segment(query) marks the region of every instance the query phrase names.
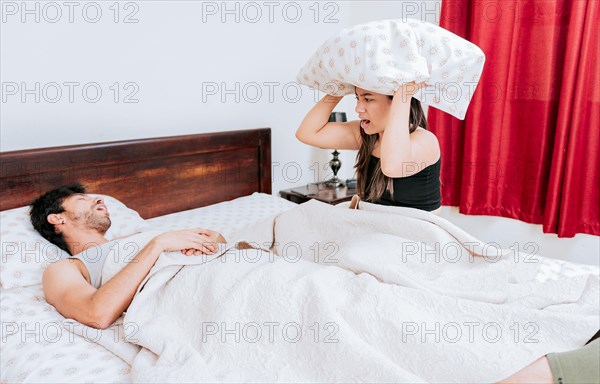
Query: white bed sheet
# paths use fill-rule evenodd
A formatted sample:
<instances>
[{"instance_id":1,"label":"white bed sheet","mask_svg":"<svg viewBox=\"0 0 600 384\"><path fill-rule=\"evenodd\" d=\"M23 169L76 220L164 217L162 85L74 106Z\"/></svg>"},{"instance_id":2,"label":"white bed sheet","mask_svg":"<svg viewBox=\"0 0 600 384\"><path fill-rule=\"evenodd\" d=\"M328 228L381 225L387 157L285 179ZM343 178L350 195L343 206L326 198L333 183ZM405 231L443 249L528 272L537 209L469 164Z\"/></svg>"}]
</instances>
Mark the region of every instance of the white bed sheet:
<instances>
[{"instance_id":1,"label":"white bed sheet","mask_svg":"<svg viewBox=\"0 0 600 384\"><path fill-rule=\"evenodd\" d=\"M24 288L19 287L1 291L2 343L1 364L2 368L1 383L34 383L65 382L82 383L95 382L110 383L127 382L130 369L128 364L99 345L71 333L62 326L63 317L50 305L44 299L41 284ZM90 334L91 340L97 335Z\"/></svg>"},{"instance_id":2,"label":"white bed sheet","mask_svg":"<svg viewBox=\"0 0 600 384\"><path fill-rule=\"evenodd\" d=\"M76 382L81 383L110 383L129 382L129 365L112 353L91 341L73 334L62 328L63 317L44 300L41 285L24 288L17 288L0 291L0 314L2 322L2 339L0 359L1 370L0 383ZM221 232L226 236L236 230L261 221L297 205L276 196L258 193L255 194L230 201L192 210L175 213L147 220L149 227L166 230L195 227L208 228ZM556 260L541 257L542 266L537 279L541 281L553 280L573 276L599 272L597 267ZM13 333L15 325L18 332Z\"/></svg>"},{"instance_id":3,"label":"white bed sheet","mask_svg":"<svg viewBox=\"0 0 600 384\"><path fill-rule=\"evenodd\" d=\"M93 342L98 334L89 334L89 340L70 332L62 326L63 317L50 305L44 299L41 284L24 288L0 289L0 317L2 324L0 358L0 383L117 383L130 382L129 377L130 366L105 348ZM217 230L225 235L231 231L253 224L291 208L297 205L277 196L260 193L205 207L163 216L147 220L147 226L165 231L174 229L199 227Z\"/></svg>"}]
</instances>

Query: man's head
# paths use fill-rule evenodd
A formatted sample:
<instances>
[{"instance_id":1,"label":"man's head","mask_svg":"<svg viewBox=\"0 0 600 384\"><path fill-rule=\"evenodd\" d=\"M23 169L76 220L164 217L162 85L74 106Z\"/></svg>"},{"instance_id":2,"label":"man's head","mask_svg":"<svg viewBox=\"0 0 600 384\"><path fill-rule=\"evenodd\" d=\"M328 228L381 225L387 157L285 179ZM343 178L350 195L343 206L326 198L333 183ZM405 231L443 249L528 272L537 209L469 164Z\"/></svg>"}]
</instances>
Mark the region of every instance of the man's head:
<instances>
[{"instance_id":1,"label":"man's head","mask_svg":"<svg viewBox=\"0 0 600 384\"><path fill-rule=\"evenodd\" d=\"M78 183L72 185L64 186L51 190L38 198L31 204L30 213L31 222L36 230L46 239L66 251L71 253L65 237L71 239L76 238L78 233L93 231L104 235L111 225L108 210L101 197L85 195L85 187Z\"/></svg>"}]
</instances>

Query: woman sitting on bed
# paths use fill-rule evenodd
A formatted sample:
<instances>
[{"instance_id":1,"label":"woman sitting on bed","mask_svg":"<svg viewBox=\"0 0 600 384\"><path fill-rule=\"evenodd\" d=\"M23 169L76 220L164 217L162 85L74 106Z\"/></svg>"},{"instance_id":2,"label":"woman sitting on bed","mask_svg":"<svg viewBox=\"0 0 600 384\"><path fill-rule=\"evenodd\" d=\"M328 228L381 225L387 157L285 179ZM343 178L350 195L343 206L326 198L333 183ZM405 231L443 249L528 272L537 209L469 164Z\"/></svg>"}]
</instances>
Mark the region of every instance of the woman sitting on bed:
<instances>
[{"instance_id":1,"label":"woman sitting on bed","mask_svg":"<svg viewBox=\"0 0 600 384\"><path fill-rule=\"evenodd\" d=\"M357 100L356 110L361 120L344 123L328 121L329 116L342 97L327 95L307 114L296 133L296 137L304 143L322 148L358 150L356 167L357 171L357 187L360 197L367 201L379 204L416 208L438 214L441 209L440 176L441 161L439 144L435 135L427 130L426 118L419 101L411 97L419 88L412 83L401 87L391 96L375 93L357 87L355 92Z\"/></svg>"}]
</instances>

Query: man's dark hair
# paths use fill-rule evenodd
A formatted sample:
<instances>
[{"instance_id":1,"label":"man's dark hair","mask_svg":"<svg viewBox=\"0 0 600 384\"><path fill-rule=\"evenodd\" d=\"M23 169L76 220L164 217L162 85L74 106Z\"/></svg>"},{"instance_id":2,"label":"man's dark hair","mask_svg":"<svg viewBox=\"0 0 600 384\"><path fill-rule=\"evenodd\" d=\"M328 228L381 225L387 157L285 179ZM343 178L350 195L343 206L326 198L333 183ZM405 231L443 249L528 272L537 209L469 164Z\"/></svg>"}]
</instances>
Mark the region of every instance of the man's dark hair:
<instances>
[{"instance_id":1,"label":"man's dark hair","mask_svg":"<svg viewBox=\"0 0 600 384\"><path fill-rule=\"evenodd\" d=\"M69 248L62 234L56 231L54 225L48 222L47 217L51 214L58 214L65 211L62 205L65 199L75 194L83 194L86 190L82 184L78 183L73 184L60 187L47 192L35 200L30 207L30 218L33 226L44 238L70 254Z\"/></svg>"}]
</instances>

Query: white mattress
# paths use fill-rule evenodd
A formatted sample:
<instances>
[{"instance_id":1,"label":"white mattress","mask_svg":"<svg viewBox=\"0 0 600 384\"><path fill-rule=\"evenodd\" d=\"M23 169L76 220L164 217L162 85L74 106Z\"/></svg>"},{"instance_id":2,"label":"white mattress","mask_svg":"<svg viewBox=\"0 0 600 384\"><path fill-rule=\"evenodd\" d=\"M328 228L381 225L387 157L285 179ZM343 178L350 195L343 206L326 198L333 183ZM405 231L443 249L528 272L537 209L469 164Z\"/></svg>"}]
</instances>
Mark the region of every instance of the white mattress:
<instances>
[{"instance_id":1,"label":"white mattress","mask_svg":"<svg viewBox=\"0 0 600 384\"><path fill-rule=\"evenodd\" d=\"M44 300L41 285L24 288L17 288L0 291L0 315L3 322L0 361L1 369L0 383L25 382L32 383L45 382L110 383L129 382L129 365L107 350L91 341L73 334L62 328L63 317ZM214 229L226 235L233 230L247 226L294 207L296 204L275 196L257 193L238 199L201 208L158 217L147 221L152 227L167 230L195 227ZM545 258L541 258L543 265L537 278L541 281L551 280L583 274L597 273L599 268ZM19 327L17 333L6 336L8 327L14 325ZM92 339L97 335L88 335Z\"/></svg>"}]
</instances>

